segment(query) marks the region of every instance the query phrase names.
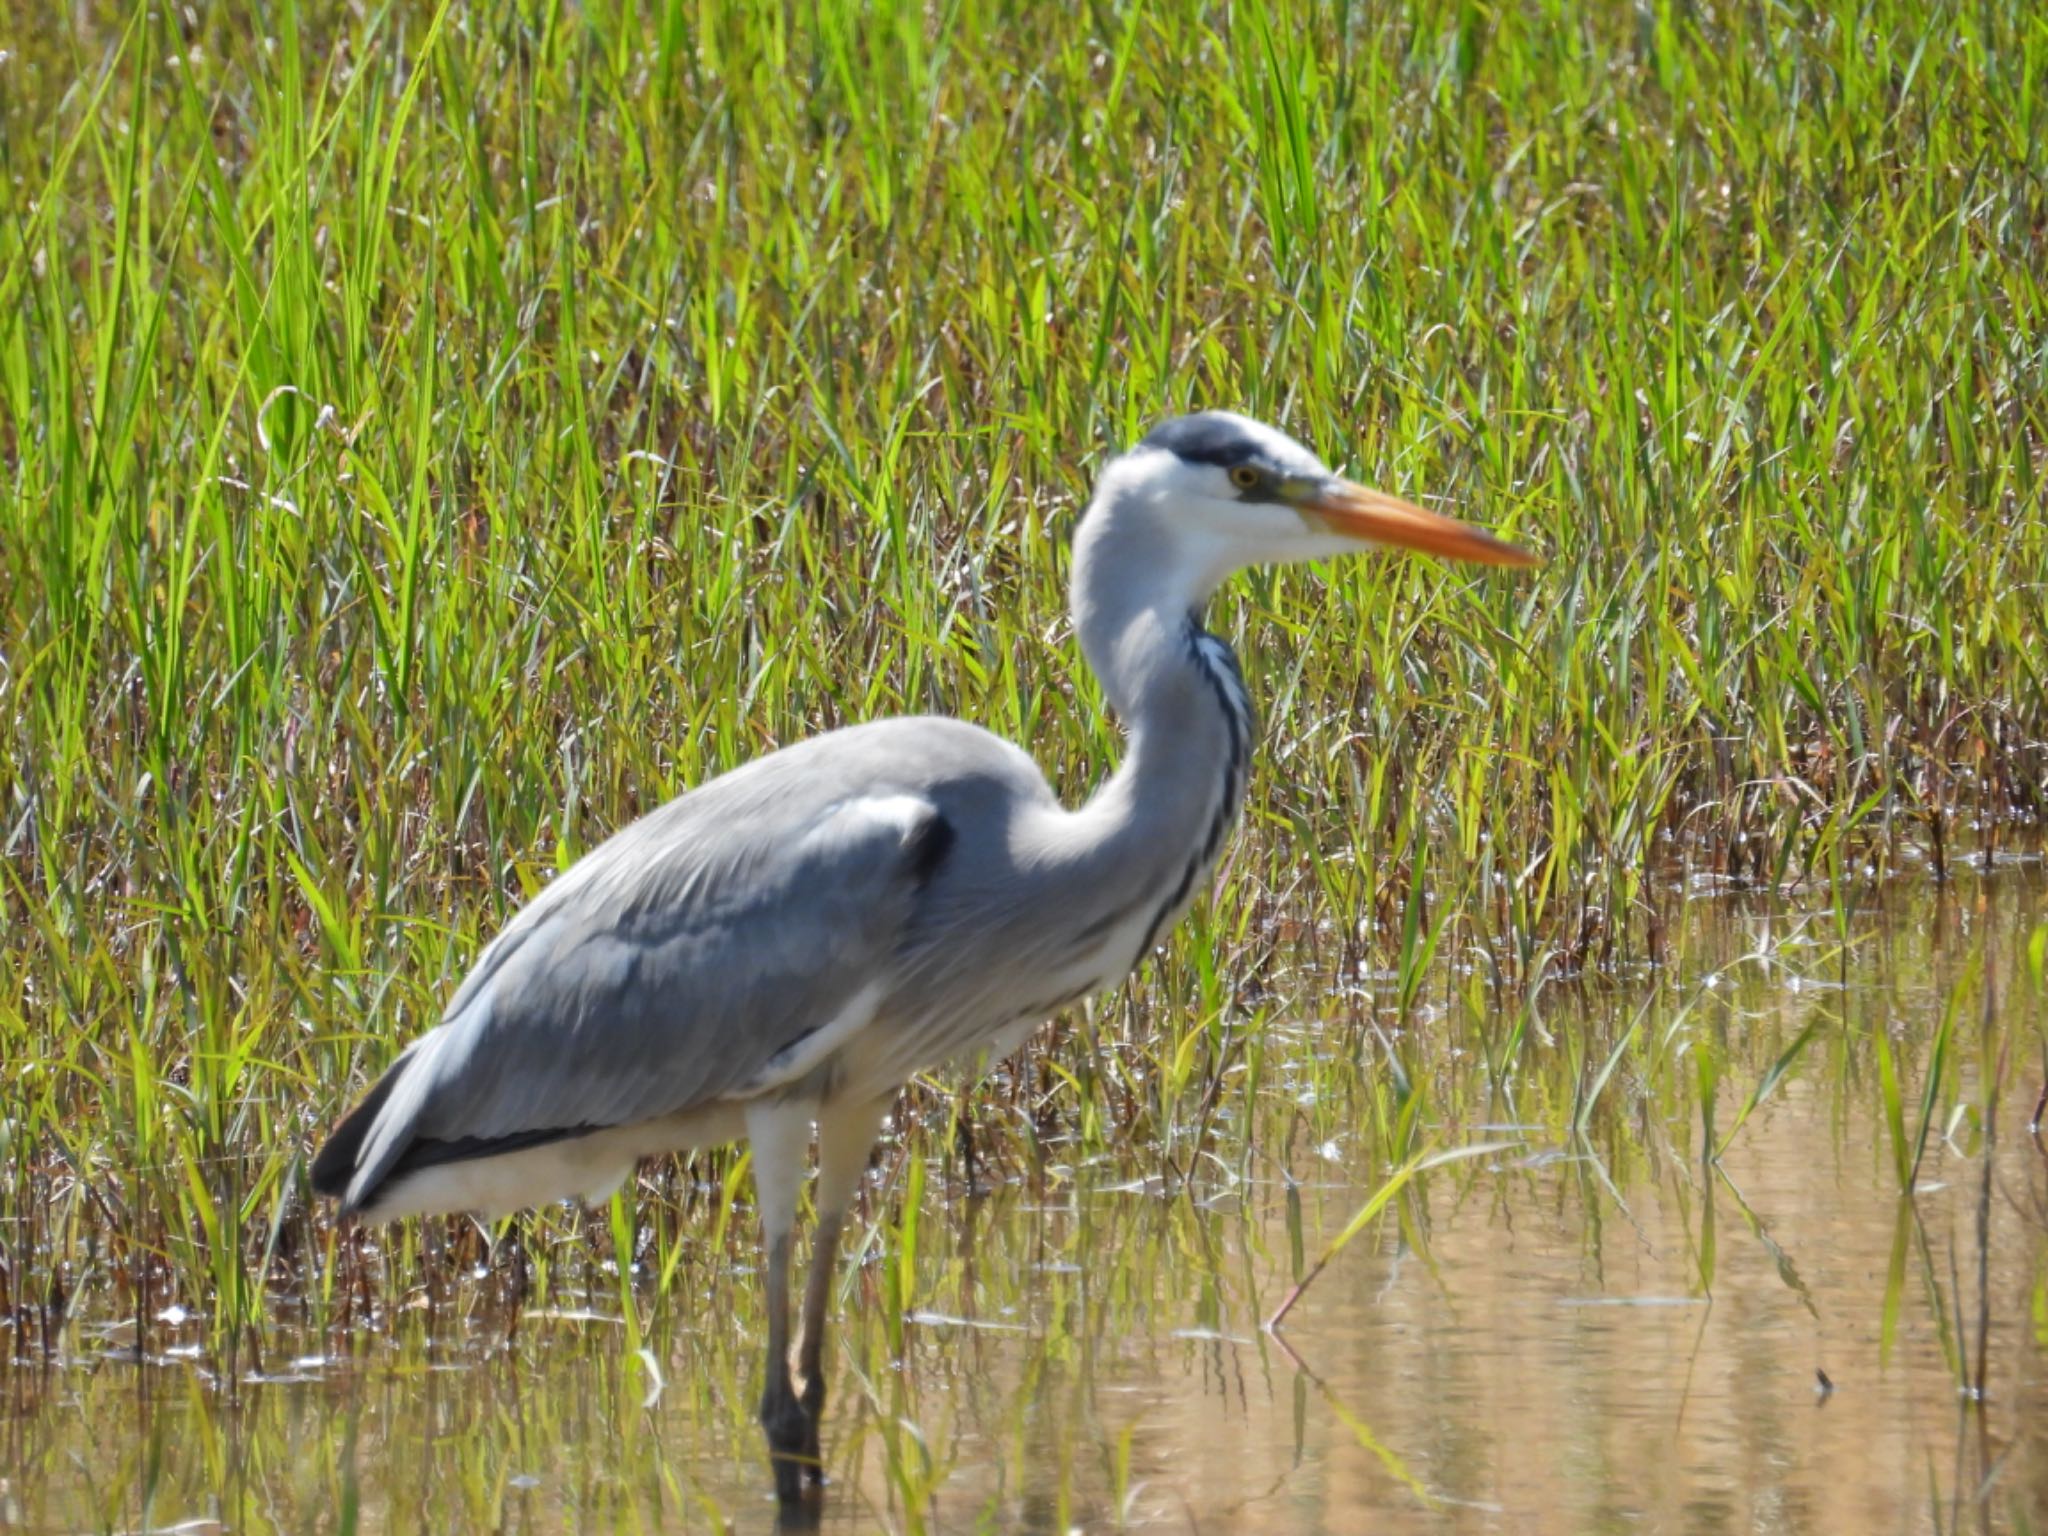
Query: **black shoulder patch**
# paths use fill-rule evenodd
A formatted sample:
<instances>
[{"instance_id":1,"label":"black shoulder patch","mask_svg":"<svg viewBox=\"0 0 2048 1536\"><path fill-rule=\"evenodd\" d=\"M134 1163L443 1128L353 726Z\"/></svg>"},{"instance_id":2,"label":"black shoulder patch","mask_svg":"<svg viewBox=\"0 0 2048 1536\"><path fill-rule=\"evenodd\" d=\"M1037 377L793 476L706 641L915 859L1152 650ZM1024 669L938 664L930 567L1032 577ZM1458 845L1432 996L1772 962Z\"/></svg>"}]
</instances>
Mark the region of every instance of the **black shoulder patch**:
<instances>
[{"instance_id":1,"label":"black shoulder patch","mask_svg":"<svg viewBox=\"0 0 2048 1536\"><path fill-rule=\"evenodd\" d=\"M1158 425L1143 439L1140 446L1170 451L1185 461L1226 468L1259 458L1260 445L1233 419L1221 412L1200 412L1171 419Z\"/></svg>"},{"instance_id":2,"label":"black shoulder patch","mask_svg":"<svg viewBox=\"0 0 2048 1536\"><path fill-rule=\"evenodd\" d=\"M905 853L916 888L922 889L936 875L958 839L956 830L944 814L940 813L927 818L906 840Z\"/></svg>"}]
</instances>

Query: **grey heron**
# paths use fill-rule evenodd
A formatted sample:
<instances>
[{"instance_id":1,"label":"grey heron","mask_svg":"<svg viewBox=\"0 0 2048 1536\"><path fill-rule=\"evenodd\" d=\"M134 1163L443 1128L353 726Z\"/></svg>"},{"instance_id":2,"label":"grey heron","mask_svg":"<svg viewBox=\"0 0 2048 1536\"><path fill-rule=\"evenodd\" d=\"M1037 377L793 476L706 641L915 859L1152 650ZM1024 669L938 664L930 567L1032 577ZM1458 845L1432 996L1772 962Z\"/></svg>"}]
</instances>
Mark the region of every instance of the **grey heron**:
<instances>
[{"instance_id":1,"label":"grey heron","mask_svg":"<svg viewBox=\"0 0 2048 1536\"><path fill-rule=\"evenodd\" d=\"M803 1477L820 1482L821 1351L838 1238L882 1121L901 1087L921 1069L1010 1054L1042 1020L1130 975L1199 893L1239 812L1253 739L1251 704L1233 651L1201 622L1211 592L1236 569L1390 546L1491 565L1531 566L1534 556L1481 530L1343 480L1288 435L1232 413L1204 412L1167 421L1105 467L1074 540L1071 598L1074 632L1129 738L1124 760L1085 803L1068 810L1020 747L955 718L893 718L844 728L776 750L682 794L587 853L517 914L486 948L433 1029L411 1043L331 1135L311 1168L314 1188L365 1220L441 1211L497 1213L566 1198L605 1199L644 1157L747 1138L766 1253L767 1359L760 1413L780 1498L799 1499ZM797 1201L815 1125L818 1151L814 1253L803 1296L797 1382L790 1371L789 1284Z\"/></svg>"}]
</instances>

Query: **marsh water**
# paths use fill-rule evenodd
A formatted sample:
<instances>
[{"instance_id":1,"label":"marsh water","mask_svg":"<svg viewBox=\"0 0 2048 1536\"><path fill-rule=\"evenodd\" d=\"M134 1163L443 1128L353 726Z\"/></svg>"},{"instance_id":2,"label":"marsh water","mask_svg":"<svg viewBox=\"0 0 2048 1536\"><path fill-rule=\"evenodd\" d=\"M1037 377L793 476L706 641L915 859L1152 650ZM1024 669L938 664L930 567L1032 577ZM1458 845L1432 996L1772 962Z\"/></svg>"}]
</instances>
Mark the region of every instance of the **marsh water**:
<instances>
[{"instance_id":1,"label":"marsh water","mask_svg":"<svg viewBox=\"0 0 2048 1536\"><path fill-rule=\"evenodd\" d=\"M1263 1016L1259 1083L1228 1080L1202 1137L1169 1157L1144 1146L1068 1160L1058 1139L988 1163L986 1191L973 1196L937 1156L877 1173L860 1263L843 1271L827 1428L826 1530L1332 1532L1928 1532L2048 1529L2048 1154L2029 1128L2044 1081L2040 992L2027 950L2048 912L2040 870L2022 861L1949 887L1901 881L1853 908L1702 892L1676 905L1667 967L1547 987L1527 1023L1556 1070L1495 1074L1452 985L1401 1020L1360 1019L1356 998L1322 1016L1296 1000ZM53 1349L0 1365L0 1527L40 1531L766 1531L776 1526L754 1428L759 1307L739 1238L638 1291L575 1283L578 1233L562 1228L559 1277L509 1319L484 1271L398 1299L367 1325L313 1327L290 1295L232 1362L180 1308L132 1321L74 1309ZM1344 1128L1364 1107L1309 1102L1384 1079L1395 1065L1430 1083L1419 1145L1494 1149L1420 1174L1315 1278L1276 1334L1261 1325L1392 1170ZM1871 1044L1883 1030L1901 1081L1895 1126ZM1901 1195L1900 1132L1919 1165Z\"/></svg>"}]
</instances>

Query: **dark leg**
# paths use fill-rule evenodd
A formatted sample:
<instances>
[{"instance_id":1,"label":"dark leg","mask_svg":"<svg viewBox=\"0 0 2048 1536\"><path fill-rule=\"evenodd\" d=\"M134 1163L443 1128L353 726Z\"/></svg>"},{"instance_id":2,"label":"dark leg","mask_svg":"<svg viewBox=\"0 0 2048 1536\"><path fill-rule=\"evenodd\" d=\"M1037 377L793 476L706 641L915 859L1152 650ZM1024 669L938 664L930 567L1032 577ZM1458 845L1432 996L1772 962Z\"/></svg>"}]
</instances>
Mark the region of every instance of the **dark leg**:
<instances>
[{"instance_id":1,"label":"dark leg","mask_svg":"<svg viewBox=\"0 0 2048 1536\"><path fill-rule=\"evenodd\" d=\"M976 1148L972 1110L964 1089L956 1105L955 1118L955 1143L962 1162L966 1195L970 1200L979 1193L978 1184Z\"/></svg>"},{"instance_id":2,"label":"dark leg","mask_svg":"<svg viewBox=\"0 0 2048 1536\"><path fill-rule=\"evenodd\" d=\"M759 1418L767 1440L778 1497L786 1507L800 1500L807 1420L792 1383L789 1365L789 1275L798 1190L807 1151L813 1106L795 1102L750 1105L747 1121L756 1191L766 1253L765 1292L768 1332Z\"/></svg>"},{"instance_id":3,"label":"dark leg","mask_svg":"<svg viewBox=\"0 0 2048 1536\"><path fill-rule=\"evenodd\" d=\"M815 1440L806 1412L795 1391L789 1368L788 1284L792 1238L787 1230L769 1240L766 1285L769 1329L765 1366L766 1377L758 1417L767 1438L778 1499L787 1505L801 1498L802 1466L808 1440Z\"/></svg>"},{"instance_id":4,"label":"dark leg","mask_svg":"<svg viewBox=\"0 0 2048 1536\"><path fill-rule=\"evenodd\" d=\"M829 1105L819 1116L819 1171L814 1193L818 1216L811 1267L806 1280L798 1367L803 1380L801 1404L806 1424L806 1471L813 1482L822 1484L824 1476L819 1430L826 1393L824 1346L838 1247L849 1207L863 1175L880 1122L894 1098L869 1103Z\"/></svg>"},{"instance_id":5,"label":"dark leg","mask_svg":"<svg viewBox=\"0 0 2048 1536\"><path fill-rule=\"evenodd\" d=\"M813 1483L822 1484L824 1473L820 1443L820 1427L826 1391L823 1351L826 1321L839 1241L844 1221L843 1212L822 1215L816 1229L811 1267L806 1280L798 1370L803 1382L800 1401L805 1417L805 1472Z\"/></svg>"}]
</instances>

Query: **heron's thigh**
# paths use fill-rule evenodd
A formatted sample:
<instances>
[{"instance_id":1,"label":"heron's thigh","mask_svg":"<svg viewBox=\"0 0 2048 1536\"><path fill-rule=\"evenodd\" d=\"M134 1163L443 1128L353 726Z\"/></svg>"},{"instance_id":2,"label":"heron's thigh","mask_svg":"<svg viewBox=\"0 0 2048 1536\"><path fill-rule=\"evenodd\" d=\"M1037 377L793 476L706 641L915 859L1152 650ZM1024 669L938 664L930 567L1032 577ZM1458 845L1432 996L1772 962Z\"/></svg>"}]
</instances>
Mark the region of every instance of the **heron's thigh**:
<instances>
[{"instance_id":1,"label":"heron's thigh","mask_svg":"<svg viewBox=\"0 0 2048 1536\"><path fill-rule=\"evenodd\" d=\"M863 1101L830 1103L822 1107L819 1117L819 1175L814 1197L820 1216L841 1215L846 1211L865 1169L882 1121L896 1099L893 1091L885 1097Z\"/></svg>"},{"instance_id":2,"label":"heron's thigh","mask_svg":"<svg viewBox=\"0 0 2048 1536\"><path fill-rule=\"evenodd\" d=\"M749 1102L745 1109L746 1132L751 1147L757 1206L765 1233L772 1237L790 1232L794 1227L798 1194L805 1170L813 1120L819 1109L813 1101L796 1099L773 1101L763 1099Z\"/></svg>"}]
</instances>

